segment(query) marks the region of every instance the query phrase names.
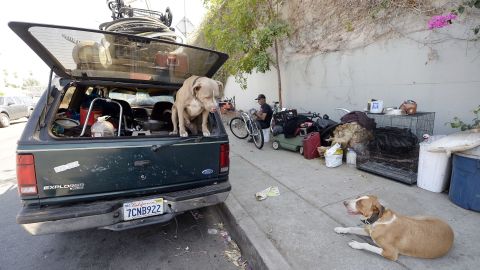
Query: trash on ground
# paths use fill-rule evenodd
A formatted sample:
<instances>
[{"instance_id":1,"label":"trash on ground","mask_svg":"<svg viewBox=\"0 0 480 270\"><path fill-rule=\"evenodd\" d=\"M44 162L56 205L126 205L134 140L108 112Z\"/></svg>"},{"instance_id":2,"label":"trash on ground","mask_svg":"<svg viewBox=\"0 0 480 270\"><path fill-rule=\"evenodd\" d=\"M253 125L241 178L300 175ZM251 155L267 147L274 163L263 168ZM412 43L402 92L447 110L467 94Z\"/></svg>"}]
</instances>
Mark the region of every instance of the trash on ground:
<instances>
[{"instance_id":1,"label":"trash on ground","mask_svg":"<svg viewBox=\"0 0 480 270\"><path fill-rule=\"evenodd\" d=\"M231 240L230 236L228 236L229 242L228 240L227 246L228 244L228 249L224 251L224 255L228 261L229 261L241 269L245 269L246 270L250 269L250 268L247 261L242 258L242 255L240 249L236 243L235 241Z\"/></svg>"},{"instance_id":2,"label":"trash on ground","mask_svg":"<svg viewBox=\"0 0 480 270\"><path fill-rule=\"evenodd\" d=\"M325 151L325 160L326 166L331 168L336 167L342 165L343 159L343 151L339 143L337 143Z\"/></svg>"},{"instance_id":3,"label":"trash on ground","mask_svg":"<svg viewBox=\"0 0 480 270\"><path fill-rule=\"evenodd\" d=\"M232 262L235 266L240 267L242 266L244 262L242 262L241 255L241 253L236 243L234 248L232 244L232 247L229 249L224 251L224 254L228 261Z\"/></svg>"},{"instance_id":4,"label":"trash on ground","mask_svg":"<svg viewBox=\"0 0 480 270\"><path fill-rule=\"evenodd\" d=\"M280 192L277 186L271 186L266 189L256 193L255 196L258 201L264 200L268 197L280 196Z\"/></svg>"},{"instance_id":5,"label":"trash on ground","mask_svg":"<svg viewBox=\"0 0 480 270\"><path fill-rule=\"evenodd\" d=\"M228 231L223 229L224 227L223 223L218 223L214 225L217 225L218 229L209 229L209 233L214 232L222 237L227 248L224 252L224 254L225 258L236 266L240 269L247 270L251 270L247 261L244 259L242 257L241 251L237 244L230 236L228 232Z\"/></svg>"}]
</instances>

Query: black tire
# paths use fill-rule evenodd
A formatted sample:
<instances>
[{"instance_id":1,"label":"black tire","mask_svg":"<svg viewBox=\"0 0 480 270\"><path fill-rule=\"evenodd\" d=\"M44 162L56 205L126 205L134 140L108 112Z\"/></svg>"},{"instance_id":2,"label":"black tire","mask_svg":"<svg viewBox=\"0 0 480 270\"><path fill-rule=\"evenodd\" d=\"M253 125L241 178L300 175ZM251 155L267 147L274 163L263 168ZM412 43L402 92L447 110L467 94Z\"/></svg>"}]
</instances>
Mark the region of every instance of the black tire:
<instances>
[{"instance_id":1,"label":"black tire","mask_svg":"<svg viewBox=\"0 0 480 270\"><path fill-rule=\"evenodd\" d=\"M10 124L10 120L7 114L3 113L0 113L0 128L8 127Z\"/></svg>"},{"instance_id":2,"label":"black tire","mask_svg":"<svg viewBox=\"0 0 480 270\"><path fill-rule=\"evenodd\" d=\"M263 131L262 130L259 123L257 121L253 121L252 124L253 125L252 130L252 135L253 141L255 145L258 149L261 149L263 147L264 143Z\"/></svg>"},{"instance_id":3,"label":"black tire","mask_svg":"<svg viewBox=\"0 0 480 270\"><path fill-rule=\"evenodd\" d=\"M248 133L246 125L243 119L244 118L237 117L233 117L235 118L232 118L229 125L231 131L234 136L240 139L244 139L248 137L249 134Z\"/></svg>"}]
</instances>

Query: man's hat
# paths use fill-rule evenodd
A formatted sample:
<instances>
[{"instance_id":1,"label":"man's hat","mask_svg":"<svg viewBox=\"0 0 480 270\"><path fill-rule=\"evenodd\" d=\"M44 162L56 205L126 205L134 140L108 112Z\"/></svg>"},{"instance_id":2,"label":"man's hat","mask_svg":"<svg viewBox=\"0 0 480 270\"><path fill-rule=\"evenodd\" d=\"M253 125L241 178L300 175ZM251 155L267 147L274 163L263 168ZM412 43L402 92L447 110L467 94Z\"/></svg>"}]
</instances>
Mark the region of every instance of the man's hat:
<instances>
[{"instance_id":1,"label":"man's hat","mask_svg":"<svg viewBox=\"0 0 480 270\"><path fill-rule=\"evenodd\" d=\"M265 99L266 99L265 95L263 94L259 94L257 98L254 100Z\"/></svg>"}]
</instances>

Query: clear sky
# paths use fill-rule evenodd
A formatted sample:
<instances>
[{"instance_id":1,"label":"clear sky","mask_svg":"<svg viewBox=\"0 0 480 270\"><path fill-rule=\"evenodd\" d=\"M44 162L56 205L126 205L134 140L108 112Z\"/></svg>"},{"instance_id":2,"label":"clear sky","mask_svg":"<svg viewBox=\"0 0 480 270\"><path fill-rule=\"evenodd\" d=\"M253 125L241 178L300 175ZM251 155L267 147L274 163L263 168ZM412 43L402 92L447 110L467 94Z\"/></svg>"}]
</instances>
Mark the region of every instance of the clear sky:
<instances>
[{"instance_id":1,"label":"clear sky","mask_svg":"<svg viewBox=\"0 0 480 270\"><path fill-rule=\"evenodd\" d=\"M48 81L49 70L45 63L35 54L31 50L7 25L9 21L19 21L71 26L85 28L98 29L99 24L111 20L111 13L106 4L106 0L79 0L75 1L71 0L7 0L2 2L2 16L0 16L0 75L1 81L0 85L3 85L3 70L7 70L11 76L15 71L20 79L33 72L33 77L45 85ZM199 25L205 12L202 0L185 0L185 10L183 0L125 0L126 4L131 3L132 7L147 9L147 3L150 9L163 12L168 5L170 7L173 15L173 28L184 16L184 9L187 17L195 26Z\"/></svg>"}]
</instances>

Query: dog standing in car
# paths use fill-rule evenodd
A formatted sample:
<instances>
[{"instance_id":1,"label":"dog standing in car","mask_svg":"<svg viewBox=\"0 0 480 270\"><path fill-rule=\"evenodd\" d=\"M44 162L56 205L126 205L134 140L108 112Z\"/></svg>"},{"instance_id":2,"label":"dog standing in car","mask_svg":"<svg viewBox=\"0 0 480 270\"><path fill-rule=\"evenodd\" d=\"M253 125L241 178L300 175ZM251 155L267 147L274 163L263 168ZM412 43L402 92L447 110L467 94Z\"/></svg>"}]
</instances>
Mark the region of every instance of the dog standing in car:
<instances>
[{"instance_id":1,"label":"dog standing in car","mask_svg":"<svg viewBox=\"0 0 480 270\"><path fill-rule=\"evenodd\" d=\"M421 258L437 258L447 254L453 244L454 236L453 231L449 225L438 218L421 216L414 217L404 216L384 207L378 200L377 197L369 195L346 201L344 203L348 213L352 215L362 215L362 222L367 225L364 227L335 227L335 232L341 234L355 234L365 236L370 236L374 242L379 247L365 243L360 243L352 240L349 244L353 249L363 249L381 255L386 258L395 261L397 260L399 254Z\"/></svg>"},{"instance_id":2,"label":"dog standing in car","mask_svg":"<svg viewBox=\"0 0 480 270\"><path fill-rule=\"evenodd\" d=\"M186 80L176 94L176 98L172 110L172 116L173 130L170 134L174 135L178 134L182 137L188 137L188 133L185 128L189 127L195 134L196 128L196 122L191 122L201 115L201 127L203 136L210 136L210 132L208 129L208 116L210 112L215 112L217 107L216 99L222 95L223 89L223 85L221 82L205 77L191 76Z\"/></svg>"}]
</instances>

